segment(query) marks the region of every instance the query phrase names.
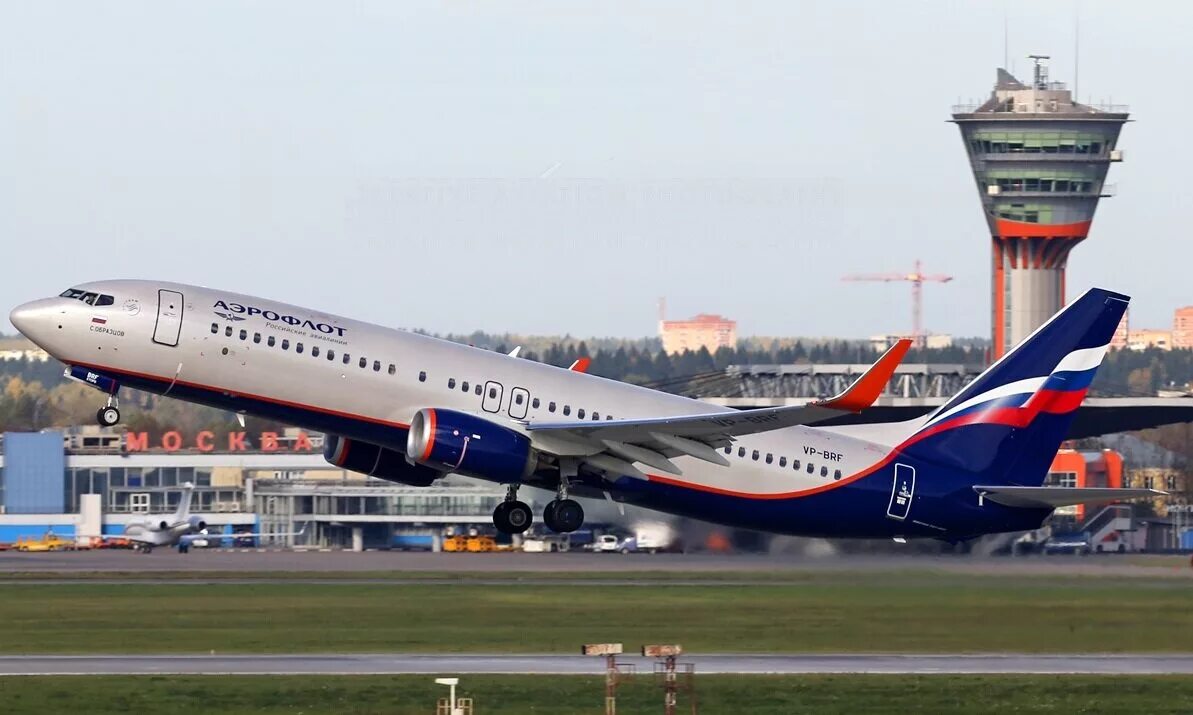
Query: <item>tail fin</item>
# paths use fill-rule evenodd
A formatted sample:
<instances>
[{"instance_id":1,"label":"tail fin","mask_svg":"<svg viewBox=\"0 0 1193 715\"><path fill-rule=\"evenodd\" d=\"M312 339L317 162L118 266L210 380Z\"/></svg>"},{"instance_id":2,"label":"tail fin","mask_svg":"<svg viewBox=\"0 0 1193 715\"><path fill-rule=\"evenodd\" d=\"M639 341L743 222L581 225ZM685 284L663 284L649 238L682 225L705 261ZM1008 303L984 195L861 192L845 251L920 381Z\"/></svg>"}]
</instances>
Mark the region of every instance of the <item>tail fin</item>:
<instances>
[{"instance_id":1,"label":"tail fin","mask_svg":"<svg viewBox=\"0 0 1193 715\"><path fill-rule=\"evenodd\" d=\"M931 415L905 444L905 453L925 461L974 473L986 484L1040 485L1056 452L1065 437L1075 411L1081 403L1128 304L1130 297L1097 288L1091 289L1065 307Z\"/></svg>"},{"instance_id":2,"label":"tail fin","mask_svg":"<svg viewBox=\"0 0 1193 715\"><path fill-rule=\"evenodd\" d=\"M176 511L173 518L175 523L179 523L188 519L190 515L190 507L195 486L192 482L186 482L183 486L183 491Z\"/></svg>"}]
</instances>

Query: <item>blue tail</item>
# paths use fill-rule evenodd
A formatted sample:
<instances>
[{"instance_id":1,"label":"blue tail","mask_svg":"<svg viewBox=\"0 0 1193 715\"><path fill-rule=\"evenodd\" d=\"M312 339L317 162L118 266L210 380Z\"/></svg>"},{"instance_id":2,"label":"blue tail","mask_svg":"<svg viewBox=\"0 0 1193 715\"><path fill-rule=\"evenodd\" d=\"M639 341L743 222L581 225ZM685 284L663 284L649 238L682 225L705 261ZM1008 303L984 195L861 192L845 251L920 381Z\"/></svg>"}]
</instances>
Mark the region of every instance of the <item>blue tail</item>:
<instances>
[{"instance_id":1,"label":"blue tail","mask_svg":"<svg viewBox=\"0 0 1193 715\"><path fill-rule=\"evenodd\" d=\"M1128 304L1129 297L1095 287L1064 308L930 416L919 430L904 443L904 453L932 464L968 472L981 484L1040 486L1075 414L1083 399Z\"/></svg>"}]
</instances>

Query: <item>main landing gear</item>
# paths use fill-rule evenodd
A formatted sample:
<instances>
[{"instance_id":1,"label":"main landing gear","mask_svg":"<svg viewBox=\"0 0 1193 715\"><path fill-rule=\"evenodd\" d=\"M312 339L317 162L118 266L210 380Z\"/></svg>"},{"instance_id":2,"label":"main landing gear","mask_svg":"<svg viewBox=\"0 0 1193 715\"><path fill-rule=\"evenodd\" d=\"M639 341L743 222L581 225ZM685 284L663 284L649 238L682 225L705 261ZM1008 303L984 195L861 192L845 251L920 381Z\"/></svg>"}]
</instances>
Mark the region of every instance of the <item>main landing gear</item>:
<instances>
[{"instance_id":1,"label":"main landing gear","mask_svg":"<svg viewBox=\"0 0 1193 715\"><path fill-rule=\"evenodd\" d=\"M499 504L494 511L493 516L494 524L498 531L507 534L521 534L529 528L533 520L533 514L529 506L523 502L517 500L517 493L518 485L512 484L507 487L507 495L504 501Z\"/></svg>"},{"instance_id":2,"label":"main landing gear","mask_svg":"<svg viewBox=\"0 0 1193 715\"><path fill-rule=\"evenodd\" d=\"M584 510L578 502L568 497L569 483L569 476L575 475L574 464L570 471L565 467L561 467L560 483L556 499L548 503L543 512L543 520L546 526L557 533L568 533L573 532L580 528L584 521Z\"/></svg>"},{"instance_id":3,"label":"main landing gear","mask_svg":"<svg viewBox=\"0 0 1193 715\"><path fill-rule=\"evenodd\" d=\"M114 396L109 396L108 401L106 406L100 408L97 412L97 421L100 426L105 427L110 427L119 423L120 419L120 412L118 408L118 399Z\"/></svg>"}]
</instances>

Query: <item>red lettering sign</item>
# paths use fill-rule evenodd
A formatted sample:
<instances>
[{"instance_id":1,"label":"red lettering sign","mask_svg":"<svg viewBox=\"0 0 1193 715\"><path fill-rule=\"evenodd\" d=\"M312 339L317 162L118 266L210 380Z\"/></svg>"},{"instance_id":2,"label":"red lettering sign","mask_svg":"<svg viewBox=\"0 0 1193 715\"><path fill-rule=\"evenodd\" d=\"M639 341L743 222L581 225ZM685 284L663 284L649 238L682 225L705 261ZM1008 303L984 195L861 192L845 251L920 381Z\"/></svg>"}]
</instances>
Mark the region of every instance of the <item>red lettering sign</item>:
<instances>
[{"instance_id":1,"label":"red lettering sign","mask_svg":"<svg viewBox=\"0 0 1193 715\"><path fill-rule=\"evenodd\" d=\"M245 441L246 432L240 431L238 432L229 432L228 437L228 451L246 451L247 447Z\"/></svg>"},{"instance_id":2,"label":"red lettering sign","mask_svg":"<svg viewBox=\"0 0 1193 715\"><path fill-rule=\"evenodd\" d=\"M176 451L182 447L182 436L180 432L172 430L164 433L162 436L162 448L167 451Z\"/></svg>"},{"instance_id":3,"label":"red lettering sign","mask_svg":"<svg viewBox=\"0 0 1193 715\"><path fill-rule=\"evenodd\" d=\"M306 433L302 431L299 431L292 448L293 451L312 451L313 446Z\"/></svg>"},{"instance_id":4,"label":"red lettering sign","mask_svg":"<svg viewBox=\"0 0 1193 715\"><path fill-rule=\"evenodd\" d=\"M279 446L278 440L278 436L276 432L262 432L260 436L260 447L262 451L268 452L272 452L277 450Z\"/></svg>"},{"instance_id":5,"label":"red lettering sign","mask_svg":"<svg viewBox=\"0 0 1193 715\"><path fill-rule=\"evenodd\" d=\"M213 440L215 436L213 432L206 430L202 430L196 436L195 443L196 447L199 451L206 452L212 451L214 448Z\"/></svg>"},{"instance_id":6,"label":"red lettering sign","mask_svg":"<svg viewBox=\"0 0 1193 715\"><path fill-rule=\"evenodd\" d=\"M148 432L125 432L125 446L128 451L144 451L148 449Z\"/></svg>"}]
</instances>

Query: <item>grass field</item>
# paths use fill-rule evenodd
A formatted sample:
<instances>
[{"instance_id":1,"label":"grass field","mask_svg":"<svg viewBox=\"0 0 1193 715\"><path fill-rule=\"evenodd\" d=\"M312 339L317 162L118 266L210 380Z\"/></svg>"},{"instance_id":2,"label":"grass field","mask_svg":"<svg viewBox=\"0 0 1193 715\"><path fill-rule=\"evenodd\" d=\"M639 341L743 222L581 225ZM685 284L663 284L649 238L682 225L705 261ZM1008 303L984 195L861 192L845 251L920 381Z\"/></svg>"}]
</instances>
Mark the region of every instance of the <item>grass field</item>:
<instances>
[{"instance_id":1,"label":"grass field","mask_svg":"<svg viewBox=\"0 0 1193 715\"><path fill-rule=\"evenodd\" d=\"M1193 698L1193 679L1177 677L1009 676L697 676L696 685L700 712L707 714L738 712L754 715L787 715L791 713L1065 713L1186 713ZM0 679L5 713L79 712L100 715L134 712L206 712L254 714L427 715L447 689L433 684L431 676L335 676L319 677L201 676L181 677L133 676L83 677L13 677ZM478 715L590 714L603 712L603 680L597 677L479 676L462 678L460 695L473 698ZM619 713L661 712L661 694L650 676L641 676L621 689ZM682 696L680 713L689 712Z\"/></svg>"},{"instance_id":2,"label":"grass field","mask_svg":"<svg viewBox=\"0 0 1193 715\"><path fill-rule=\"evenodd\" d=\"M1009 577L914 573L852 574L812 574L795 584L604 586L537 584L308 583L296 584L1 584L0 592L0 653L270 652L573 652L583 642L681 642L689 652L1177 652L1189 650L1193 624L1193 591L1184 580L1149 579Z\"/></svg>"}]
</instances>

